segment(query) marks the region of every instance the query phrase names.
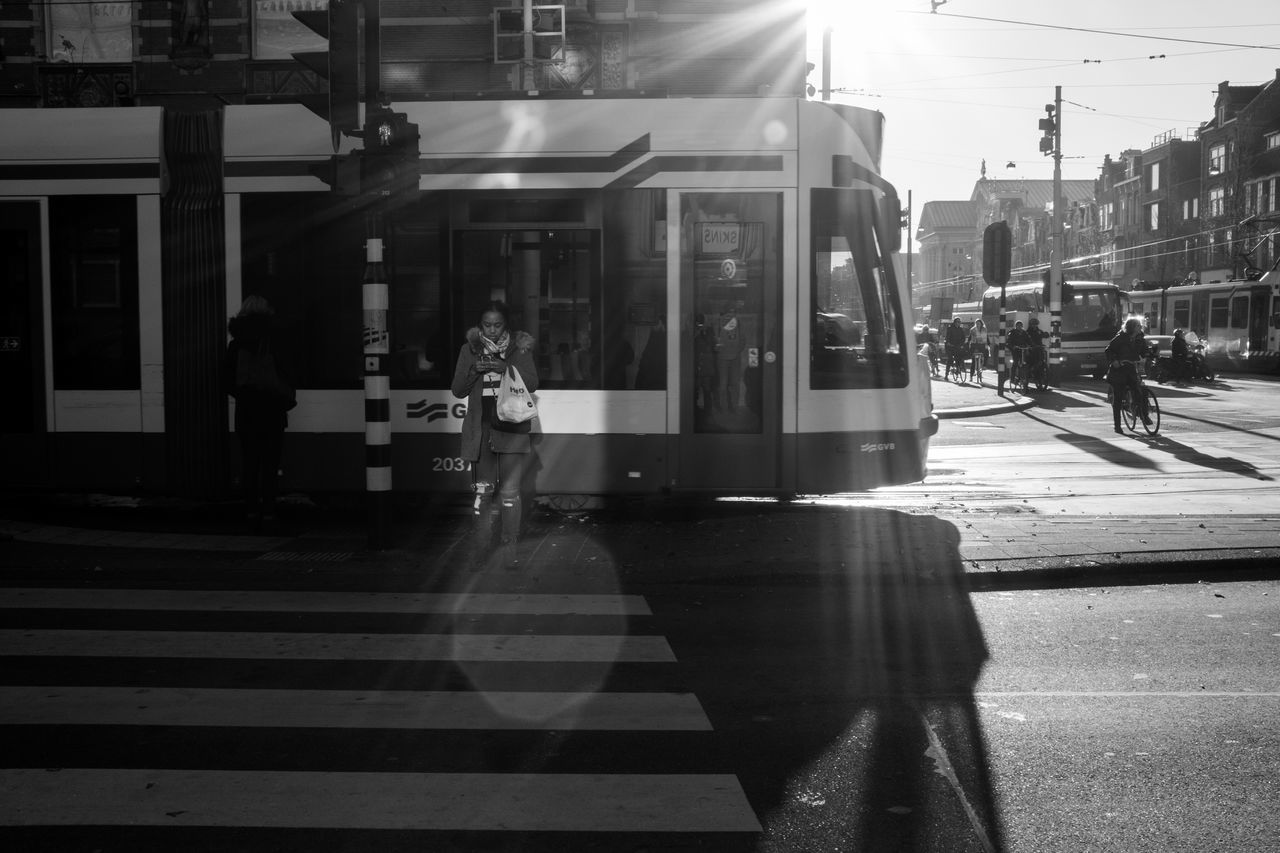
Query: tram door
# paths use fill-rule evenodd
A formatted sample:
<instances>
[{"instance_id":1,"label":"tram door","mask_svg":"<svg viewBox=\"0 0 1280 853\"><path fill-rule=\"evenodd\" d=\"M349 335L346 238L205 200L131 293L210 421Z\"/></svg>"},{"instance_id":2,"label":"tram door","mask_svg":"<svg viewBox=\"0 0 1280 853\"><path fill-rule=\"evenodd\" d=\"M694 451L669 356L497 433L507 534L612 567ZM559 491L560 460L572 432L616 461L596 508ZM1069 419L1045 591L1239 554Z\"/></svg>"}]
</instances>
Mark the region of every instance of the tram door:
<instances>
[{"instance_id":1,"label":"tram door","mask_svg":"<svg viewBox=\"0 0 1280 853\"><path fill-rule=\"evenodd\" d=\"M689 489L770 490L780 486L779 461L781 340L780 319L782 261L781 252L781 193L686 193L680 197L680 329L679 413L681 423L677 487Z\"/></svg>"},{"instance_id":2,"label":"tram door","mask_svg":"<svg viewBox=\"0 0 1280 853\"><path fill-rule=\"evenodd\" d=\"M40 261L40 207L38 201L0 203L0 331L0 394L5 399L0 411L0 463L3 467L3 481L12 484L40 485L48 479L42 318L41 305L42 279Z\"/></svg>"}]
</instances>

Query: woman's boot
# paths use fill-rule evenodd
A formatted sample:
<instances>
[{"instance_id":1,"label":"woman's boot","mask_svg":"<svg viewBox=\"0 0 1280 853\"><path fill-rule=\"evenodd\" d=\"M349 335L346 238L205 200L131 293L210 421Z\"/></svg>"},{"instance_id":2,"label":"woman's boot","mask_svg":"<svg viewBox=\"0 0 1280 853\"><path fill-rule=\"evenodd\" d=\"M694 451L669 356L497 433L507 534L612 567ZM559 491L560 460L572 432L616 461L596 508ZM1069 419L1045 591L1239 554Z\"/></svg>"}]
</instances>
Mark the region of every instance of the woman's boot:
<instances>
[{"instance_id":1,"label":"woman's boot","mask_svg":"<svg viewBox=\"0 0 1280 853\"><path fill-rule=\"evenodd\" d=\"M473 502L472 515L472 524L475 543L483 550L487 550L492 542L492 515L493 485L488 483L477 483L472 487L475 493Z\"/></svg>"},{"instance_id":2,"label":"woman's boot","mask_svg":"<svg viewBox=\"0 0 1280 853\"><path fill-rule=\"evenodd\" d=\"M518 564L516 545L520 533L522 511L520 497L502 499L500 511L501 521L499 559L504 566L513 567Z\"/></svg>"}]
</instances>

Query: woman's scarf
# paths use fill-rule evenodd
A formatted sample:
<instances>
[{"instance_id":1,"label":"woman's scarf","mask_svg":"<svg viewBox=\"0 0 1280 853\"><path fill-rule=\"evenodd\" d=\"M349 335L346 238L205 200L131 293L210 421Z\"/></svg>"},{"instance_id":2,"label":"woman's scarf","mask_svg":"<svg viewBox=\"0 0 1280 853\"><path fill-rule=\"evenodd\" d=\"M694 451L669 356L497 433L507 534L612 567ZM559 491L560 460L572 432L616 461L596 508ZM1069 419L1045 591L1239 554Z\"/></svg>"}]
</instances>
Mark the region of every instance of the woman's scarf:
<instances>
[{"instance_id":1,"label":"woman's scarf","mask_svg":"<svg viewBox=\"0 0 1280 853\"><path fill-rule=\"evenodd\" d=\"M497 354L505 358L505 355L510 344L511 336L509 330L504 330L500 338L496 341L491 340L487 337L481 334L480 338L484 346L485 354Z\"/></svg>"},{"instance_id":2,"label":"woman's scarf","mask_svg":"<svg viewBox=\"0 0 1280 853\"><path fill-rule=\"evenodd\" d=\"M491 355L495 354L505 358L511 339L509 330L504 330L498 340L494 341L481 334L480 339L483 343L485 355ZM485 373L482 378L482 396L489 397L496 397L502 374L499 372L491 371Z\"/></svg>"}]
</instances>

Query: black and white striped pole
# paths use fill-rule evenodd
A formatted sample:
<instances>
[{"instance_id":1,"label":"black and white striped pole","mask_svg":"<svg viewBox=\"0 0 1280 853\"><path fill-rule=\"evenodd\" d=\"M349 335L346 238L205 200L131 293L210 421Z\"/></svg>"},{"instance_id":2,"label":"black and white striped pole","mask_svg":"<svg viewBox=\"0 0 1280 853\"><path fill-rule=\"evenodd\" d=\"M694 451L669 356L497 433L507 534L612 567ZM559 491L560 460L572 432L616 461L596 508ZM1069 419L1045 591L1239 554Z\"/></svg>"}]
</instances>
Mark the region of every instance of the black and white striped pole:
<instances>
[{"instance_id":1,"label":"black and white striped pole","mask_svg":"<svg viewBox=\"0 0 1280 853\"><path fill-rule=\"evenodd\" d=\"M375 216L370 216L371 234L366 243L366 262L362 287L365 409L366 489L368 505L368 540L371 550L386 548L390 497L392 485L389 363L389 333L387 327L387 314L389 303L389 290L383 264L383 243Z\"/></svg>"}]
</instances>

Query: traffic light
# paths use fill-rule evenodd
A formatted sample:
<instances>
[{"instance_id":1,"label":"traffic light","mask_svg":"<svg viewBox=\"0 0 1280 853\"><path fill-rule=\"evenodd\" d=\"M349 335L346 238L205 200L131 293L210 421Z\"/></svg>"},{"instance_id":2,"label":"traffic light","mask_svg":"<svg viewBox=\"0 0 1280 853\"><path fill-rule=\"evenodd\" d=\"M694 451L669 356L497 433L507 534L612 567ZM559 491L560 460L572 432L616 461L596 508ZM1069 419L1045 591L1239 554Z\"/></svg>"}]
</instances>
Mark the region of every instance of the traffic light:
<instances>
[{"instance_id":1,"label":"traffic light","mask_svg":"<svg viewBox=\"0 0 1280 853\"><path fill-rule=\"evenodd\" d=\"M328 50L292 53L293 58L328 82L328 93L324 95L303 96L300 102L329 122L334 152L338 151L340 134L354 134L359 126L359 0L330 0L327 10L294 11L292 16L309 29L328 40Z\"/></svg>"},{"instance_id":2,"label":"traffic light","mask_svg":"<svg viewBox=\"0 0 1280 853\"><path fill-rule=\"evenodd\" d=\"M1040 151L1047 156L1055 154L1055 137L1057 126L1055 118L1055 106L1048 103L1045 107L1047 117L1039 120L1039 128L1043 134L1039 144Z\"/></svg>"},{"instance_id":3,"label":"traffic light","mask_svg":"<svg viewBox=\"0 0 1280 853\"><path fill-rule=\"evenodd\" d=\"M391 197L406 201L415 196L419 188L420 169L419 130L417 125L409 122L406 114L394 112L384 107L373 107L368 110L363 134L365 147L361 153L361 188L364 193Z\"/></svg>"},{"instance_id":4,"label":"traffic light","mask_svg":"<svg viewBox=\"0 0 1280 853\"><path fill-rule=\"evenodd\" d=\"M983 277L989 285L1006 285L1010 277L1011 267L1011 232L1007 223L1001 220L987 226L983 235Z\"/></svg>"}]
</instances>

